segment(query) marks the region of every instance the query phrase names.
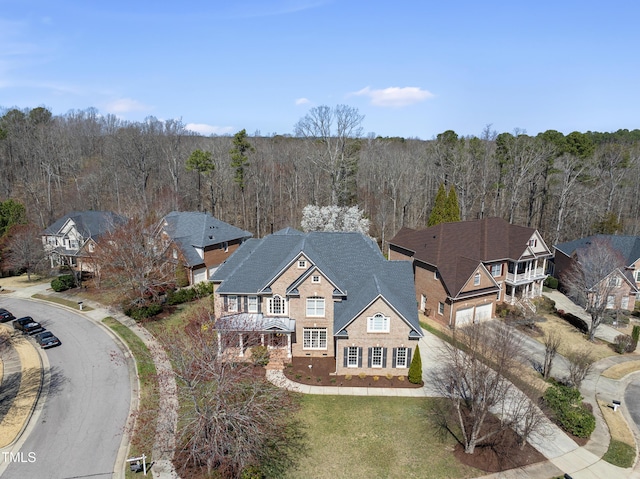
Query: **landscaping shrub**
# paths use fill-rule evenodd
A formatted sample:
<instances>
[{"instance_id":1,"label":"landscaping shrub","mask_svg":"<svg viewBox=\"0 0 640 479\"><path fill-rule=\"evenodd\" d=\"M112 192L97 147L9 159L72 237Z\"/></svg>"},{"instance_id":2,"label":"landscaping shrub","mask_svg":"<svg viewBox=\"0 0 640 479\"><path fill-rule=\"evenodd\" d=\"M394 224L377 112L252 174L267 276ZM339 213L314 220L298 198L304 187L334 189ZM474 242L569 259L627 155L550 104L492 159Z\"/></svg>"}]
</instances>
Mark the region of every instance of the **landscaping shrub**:
<instances>
[{"instance_id":1,"label":"landscaping shrub","mask_svg":"<svg viewBox=\"0 0 640 479\"><path fill-rule=\"evenodd\" d=\"M413 384L420 384L422 381L422 366L420 353L418 344L416 348L411 362L408 375L409 382Z\"/></svg>"},{"instance_id":2,"label":"landscaping shrub","mask_svg":"<svg viewBox=\"0 0 640 479\"><path fill-rule=\"evenodd\" d=\"M176 290L168 293L166 302L170 305L175 305L180 304L211 295L213 292L213 284L209 282L201 282L191 287Z\"/></svg>"},{"instance_id":3,"label":"landscaping shrub","mask_svg":"<svg viewBox=\"0 0 640 479\"><path fill-rule=\"evenodd\" d=\"M548 388L544 395L545 404L552 410L556 420L561 427L566 431L578 437L589 438L595 427L595 418L593 414L582 402L582 398L578 389L557 384Z\"/></svg>"},{"instance_id":4,"label":"landscaping shrub","mask_svg":"<svg viewBox=\"0 0 640 479\"><path fill-rule=\"evenodd\" d=\"M524 314L522 310L514 306L510 305L506 303L500 303L496 305L496 316L504 319L513 320L524 319Z\"/></svg>"},{"instance_id":5,"label":"landscaping shrub","mask_svg":"<svg viewBox=\"0 0 640 479\"><path fill-rule=\"evenodd\" d=\"M632 337L625 334L619 334L614 340L614 349L617 353L622 354L629 352L635 351L635 345Z\"/></svg>"},{"instance_id":6,"label":"landscaping shrub","mask_svg":"<svg viewBox=\"0 0 640 479\"><path fill-rule=\"evenodd\" d=\"M557 289L558 287L558 279L551 276L549 276L545 279L544 284L544 286L548 287L550 289Z\"/></svg>"},{"instance_id":7,"label":"landscaping shrub","mask_svg":"<svg viewBox=\"0 0 640 479\"><path fill-rule=\"evenodd\" d=\"M188 275L187 268L181 265L176 268L175 276L176 282L176 287L181 288L189 286L189 279Z\"/></svg>"},{"instance_id":8,"label":"landscaping shrub","mask_svg":"<svg viewBox=\"0 0 640 479\"><path fill-rule=\"evenodd\" d=\"M555 312L555 301L545 296L541 296L530 301L535 305L537 314L547 313L551 313Z\"/></svg>"},{"instance_id":9,"label":"landscaping shrub","mask_svg":"<svg viewBox=\"0 0 640 479\"><path fill-rule=\"evenodd\" d=\"M144 306L136 306L128 308L124 311L126 315L137 321L140 321L154 316L162 312L162 305L157 303L151 303Z\"/></svg>"},{"instance_id":10,"label":"landscaping shrub","mask_svg":"<svg viewBox=\"0 0 640 479\"><path fill-rule=\"evenodd\" d=\"M51 281L51 287L55 292L59 292L67 290L75 286L75 280L73 275L67 275L62 275L56 278Z\"/></svg>"},{"instance_id":11,"label":"landscaping shrub","mask_svg":"<svg viewBox=\"0 0 640 479\"><path fill-rule=\"evenodd\" d=\"M254 365L261 366L265 366L269 363L270 357L269 349L265 346L255 346L251 348L251 359Z\"/></svg>"},{"instance_id":12,"label":"landscaping shrub","mask_svg":"<svg viewBox=\"0 0 640 479\"><path fill-rule=\"evenodd\" d=\"M635 350L637 346L638 342L640 338L640 326L638 325L634 325L632 330L633 350Z\"/></svg>"},{"instance_id":13,"label":"landscaping shrub","mask_svg":"<svg viewBox=\"0 0 640 479\"><path fill-rule=\"evenodd\" d=\"M570 313L567 313L563 310L558 310L557 313L559 317L563 319L582 332L582 333L587 334L589 329L588 325L583 319L576 316Z\"/></svg>"}]
</instances>

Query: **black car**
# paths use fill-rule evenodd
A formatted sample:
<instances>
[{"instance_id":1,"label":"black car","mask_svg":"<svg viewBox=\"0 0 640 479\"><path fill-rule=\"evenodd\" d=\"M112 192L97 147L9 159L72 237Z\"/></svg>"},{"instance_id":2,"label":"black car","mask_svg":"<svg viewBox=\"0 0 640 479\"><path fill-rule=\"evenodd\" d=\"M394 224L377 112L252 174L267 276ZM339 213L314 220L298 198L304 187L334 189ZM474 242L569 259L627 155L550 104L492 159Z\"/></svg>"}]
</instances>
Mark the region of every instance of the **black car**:
<instances>
[{"instance_id":1,"label":"black car","mask_svg":"<svg viewBox=\"0 0 640 479\"><path fill-rule=\"evenodd\" d=\"M4 308L0 308L0 322L6 322L10 321L15 320L15 316L10 312Z\"/></svg>"},{"instance_id":2,"label":"black car","mask_svg":"<svg viewBox=\"0 0 640 479\"><path fill-rule=\"evenodd\" d=\"M27 316L13 321L13 325L14 329L22 331L23 333L31 335L44 331L45 329L41 324L37 322L31 317Z\"/></svg>"},{"instance_id":3,"label":"black car","mask_svg":"<svg viewBox=\"0 0 640 479\"><path fill-rule=\"evenodd\" d=\"M38 344L44 349L61 345L60 340L50 331L45 331L35 335L35 338Z\"/></svg>"}]
</instances>

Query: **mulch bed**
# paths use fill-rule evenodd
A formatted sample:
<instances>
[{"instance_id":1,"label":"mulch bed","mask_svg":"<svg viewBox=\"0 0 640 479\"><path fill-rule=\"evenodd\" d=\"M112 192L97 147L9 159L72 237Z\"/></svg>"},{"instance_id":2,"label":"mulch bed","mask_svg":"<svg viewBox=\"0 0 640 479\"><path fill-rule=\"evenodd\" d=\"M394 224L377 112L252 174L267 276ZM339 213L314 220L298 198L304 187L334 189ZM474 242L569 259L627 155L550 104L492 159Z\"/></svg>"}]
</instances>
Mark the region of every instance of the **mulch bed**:
<instances>
[{"instance_id":1,"label":"mulch bed","mask_svg":"<svg viewBox=\"0 0 640 479\"><path fill-rule=\"evenodd\" d=\"M521 467L540 462L546 461L545 457L532 446L527 443L522 449L518 444L516 435L510 428L493 437L489 444L484 444L476 446L473 454L466 454L462 444L457 444L454 450L454 456L463 464L488 472L498 472ZM485 422L485 427L489 426L492 421L499 421L493 416L489 416Z\"/></svg>"},{"instance_id":2,"label":"mulch bed","mask_svg":"<svg viewBox=\"0 0 640 479\"><path fill-rule=\"evenodd\" d=\"M362 377L356 374L350 376L342 375L335 375L336 367L336 362L334 358L297 358L293 358L290 364L285 365L284 373L287 378L295 382L308 385L325 386L361 387L384 388L420 388L424 384L411 384L405 375L402 381L395 376L390 379L385 375L375 376L366 376Z\"/></svg>"}]
</instances>

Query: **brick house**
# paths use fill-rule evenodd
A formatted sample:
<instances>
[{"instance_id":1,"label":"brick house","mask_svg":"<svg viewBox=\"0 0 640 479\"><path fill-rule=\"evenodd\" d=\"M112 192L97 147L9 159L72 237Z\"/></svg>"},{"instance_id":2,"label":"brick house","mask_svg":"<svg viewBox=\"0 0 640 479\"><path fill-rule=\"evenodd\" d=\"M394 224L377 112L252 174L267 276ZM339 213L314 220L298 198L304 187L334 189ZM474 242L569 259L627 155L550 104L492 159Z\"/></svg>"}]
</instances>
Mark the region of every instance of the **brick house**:
<instances>
[{"instance_id":1,"label":"brick house","mask_svg":"<svg viewBox=\"0 0 640 479\"><path fill-rule=\"evenodd\" d=\"M253 237L251 233L231 225L203 212L174 212L166 215L160 222L156 230L162 240L168 244L167 251L170 259L184 265L188 272L188 279L190 284L206 281L210 278L218 267L247 239Z\"/></svg>"},{"instance_id":2,"label":"brick house","mask_svg":"<svg viewBox=\"0 0 640 479\"><path fill-rule=\"evenodd\" d=\"M413 263L417 305L427 315L453 327L494 317L496 303L520 304L524 308L533 309L529 299L540 296L545 278L547 261L552 255L538 231L534 229L511 224L500 218L485 218L485 219L441 224L421 230L403 228L388 243L388 257L392 260L407 260Z\"/></svg>"},{"instance_id":3,"label":"brick house","mask_svg":"<svg viewBox=\"0 0 640 479\"><path fill-rule=\"evenodd\" d=\"M572 267L578 259L580 251L592 245L601 244L605 247L609 247L619 256L624 267L612 269L611 273L602 281L608 281L604 289L607 293L607 309L619 309L633 311L640 286L640 237L636 236L614 235L598 235L590 236L559 244L554 245L554 261L555 265L554 276L560 280L560 287L562 287L562 273Z\"/></svg>"},{"instance_id":4,"label":"brick house","mask_svg":"<svg viewBox=\"0 0 640 479\"><path fill-rule=\"evenodd\" d=\"M386 261L374 241L360 233L338 232L318 232L302 233L294 229L288 228L260 239L249 239L213 275L217 331L228 338L239 356L244 356L246 347L244 341L248 334L259 334L261 343L270 348L285 349L287 357L335 358L337 374L380 374L407 375L417 340L423 335L418 321L411 265L403 261Z\"/></svg>"},{"instance_id":5,"label":"brick house","mask_svg":"<svg viewBox=\"0 0 640 479\"><path fill-rule=\"evenodd\" d=\"M93 254L99 244L101 236L126 223L126 218L113 212L91 211L73 211L60 218L44 230L41 236L45 251L50 260L51 267L62 266L67 266L76 271L94 272L96 267L92 259Z\"/></svg>"}]
</instances>

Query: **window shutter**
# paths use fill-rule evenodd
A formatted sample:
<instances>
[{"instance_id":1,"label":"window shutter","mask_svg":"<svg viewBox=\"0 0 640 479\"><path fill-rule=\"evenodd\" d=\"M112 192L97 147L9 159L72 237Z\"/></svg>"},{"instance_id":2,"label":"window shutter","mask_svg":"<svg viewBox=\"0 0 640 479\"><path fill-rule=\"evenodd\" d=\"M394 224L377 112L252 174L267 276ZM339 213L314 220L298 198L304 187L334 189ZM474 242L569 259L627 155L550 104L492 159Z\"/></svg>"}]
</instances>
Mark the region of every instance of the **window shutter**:
<instances>
[{"instance_id":1,"label":"window shutter","mask_svg":"<svg viewBox=\"0 0 640 479\"><path fill-rule=\"evenodd\" d=\"M387 362L387 350L388 348L384 347L382 353L382 367L385 368L386 368Z\"/></svg>"},{"instance_id":2,"label":"window shutter","mask_svg":"<svg viewBox=\"0 0 640 479\"><path fill-rule=\"evenodd\" d=\"M397 348L393 348L392 351L392 368L396 368L396 362L397 352Z\"/></svg>"},{"instance_id":3,"label":"window shutter","mask_svg":"<svg viewBox=\"0 0 640 479\"><path fill-rule=\"evenodd\" d=\"M224 307L224 311L228 311L228 300L227 296L224 296L223 298L224 302L223 309Z\"/></svg>"},{"instance_id":4,"label":"window shutter","mask_svg":"<svg viewBox=\"0 0 640 479\"><path fill-rule=\"evenodd\" d=\"M368 367L371 368L372 366L372 349L370 346L368 349Z\"/></svg>"},{"instance_id":5,"label":"window shutter","mask_svg":"<svg viewBox=\"0 0 640 479\"><path fill-rule=\"evenodd\" d=\"M243 307L242 311L245 312L249 311L248 310L248 296L243 296Z\"/></svg>"},{"instance_id":6,"label":"window shutter","mask_svg":"<svg viewBox=\"0 0 640 479\"><path fill-rule=\"evenodd\" d=\"M358 367L361 368L362 366L362 347L358 347Z\"/></svg>"},{"instance_id":7,"label":"window shutter","mask_svg":"<svg viewBox=\"0 0 640 479\"><path fill-rule=\"evenodd\" d=\"M348 348L346 347L343 348L344 352L344 367L347 367L348 365Z\"/></svg>"},{"instance_id":8,"label":"window shutter","mask_svg":"<svg viewBox=\"0 0 640 479\"><path fill-rule=\"evenodd\" d=\"M263 297L259 296L257 298L257 311L258 313L262 313L262 298Z\"/></svg>"},{"instance_id":9,"label":"window shutter","mask_svg":"<svg viewBox=\"0 0 640 479\"><path fill-rule=\"evenodd\" d=\"M406 366L407 368L410 367L412 356L412 348L407 348L407 361Z\"/></svg>"}]
</instances>

